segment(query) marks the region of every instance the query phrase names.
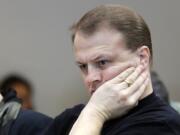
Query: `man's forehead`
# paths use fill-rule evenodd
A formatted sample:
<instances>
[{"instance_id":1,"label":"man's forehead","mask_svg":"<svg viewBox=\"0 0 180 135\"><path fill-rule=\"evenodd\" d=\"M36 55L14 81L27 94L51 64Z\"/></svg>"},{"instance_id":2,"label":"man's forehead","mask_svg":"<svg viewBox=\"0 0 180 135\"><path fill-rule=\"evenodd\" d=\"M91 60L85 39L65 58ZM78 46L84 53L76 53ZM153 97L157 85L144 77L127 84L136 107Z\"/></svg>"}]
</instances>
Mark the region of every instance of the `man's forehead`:
<instances>
[{"instance_id":1,"label":"man's forehead","mask_svg":"<svg viewBox=\"0 0 180 135\"><path fill-rule=\"evenodd\" d=\"M79 49L88 49L92 47L99 49L104 48L102 49L107 48L114 48L115 46L119 46L124 47L125 45L124 37L123 34L120 33L116 31L112 31L108 29L104 29L97 31L98 32L91 34L93 35L87 35L81 32L77 32L76 37L75 35L74 46L75 51Z\"/></svg>"},{"instance_id":2,"label":"man's forehead","mask_svg":"<svg viewBox=\"0 0 180 135\"><path fill-rule=\"evenodd\" d=\"M114 53L111 53L113 52L109 50L105 51L100 50L102 51L95 50L97 51L93 51L92 53L87 54L86 52L78 53L75 54L76 60L77 63L81 63L81 62L89 60L87 61L94 61L103 59L107 59L111 58L111 59L115 57Z\"/></svg>"}]
</instances>

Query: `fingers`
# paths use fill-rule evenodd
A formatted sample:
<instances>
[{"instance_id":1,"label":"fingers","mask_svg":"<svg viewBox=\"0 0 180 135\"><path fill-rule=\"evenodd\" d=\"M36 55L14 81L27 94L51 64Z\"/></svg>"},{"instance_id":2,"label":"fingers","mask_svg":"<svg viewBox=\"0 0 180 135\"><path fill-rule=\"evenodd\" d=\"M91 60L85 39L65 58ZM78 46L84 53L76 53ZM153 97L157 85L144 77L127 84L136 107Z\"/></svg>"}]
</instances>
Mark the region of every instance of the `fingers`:
<instances>
[{"instance_id":1,"label":"fingers","mask_svg":"<svg viewBox=\"0 0 180 135\"><path fill-rule=\"evenodd\" d=\"M121 101L124 101L125 106L129 107L130 108L134 107L134 106L138 105L138 102L143 94L149 83L149 78L147 77L143 77L141 76L145 76L146 73L142 73L144 74L138 77L138 78L133 85L134 86L129 87L131 88L126 88L122 90L121 90L117 93L119 93L119 99L120 97ZM126 87L122 85L121 85L121 87Z\"/></svg>"},{"instance_id":2,"label":"fingers","mask_svg":"<svg viewBox=\"0 0 180 135\"><path fill-rule=\"evenodd\" d=\"M138 100L139 102L140 98L143 94L149 83L149 79L148 77L145 81L135 93L131 96L129 102L130 100L129 105L135 106L133 105L138 105Z\"/></svg>"},{"instance_id":3,"label":"fingers","mask_svg":"<svg viewBox=\"0 0 180 135\"><path fill-rule=\"evenodd\" d=\"M125 70L125 71L121 73L117 76L111 80L110 79L109 83L113 83L114 84L119 83L125 80L130 74L134 72L135 68L133 67L131 67Z\"/></svg>"},{"instance_id":4,"label":"fingers","mask_svg":"<svg viewBox=\"0 0 180 135\"><path fill-rule=\"evenodd\" d=\"M128 84L127 83L123 81L122 83L118 84L115 85L117 91L127 89L128 88Z\"/></svg>"},{"instance_id":5,"label":"fingers","mask_svg":"<svg viewBox=\"0 0 180 135\"><path fill-rule=\"evenodd\" d=\"M125 81L128 85L129 85L133 84L137 77L142 73L143 69L144 69L142 65L141 65L137 67L135 71L136 72L134 72L130 75L129 75Z\"/></svg>"},{"instance_id":6,"label":"fingers","mask_svg":"<svg viewBox=\"0 0 180 135\"><path fill-rule=\"evenodd\" d=\"M141 86L138 91L135 92L132 97L133 98L136 100L138 100L142 95L147 87L149 83L149 78L147 78L143 84Z\"/></svg>"},{"instance_id":7,"label":"fingers","mask_svg":"<svg viewBox=\"0 0 180 135\"><path fill-rule=\"evenodd\" d=\"M139 90L139 89L143 84L148 77L148 71L147 70L143 72L135 81L127 90L128 92L129 90L129 95L131 95L135 92Z\"/></svg>"},{"instance_id":8,"label":"fingers","mask_svg":"<svg viewBox=\"0 0 180 135\"><path fill-rule=\"evenodd\" d=\"M138 66L136 69L133 67L129 68L113 79L112 81L114 84L118 84L115 86L117 90L124 89L128 88L128 87L134 83L138 77L142 72L144 69L142 65Z\"/></svg>"}]
</instances>

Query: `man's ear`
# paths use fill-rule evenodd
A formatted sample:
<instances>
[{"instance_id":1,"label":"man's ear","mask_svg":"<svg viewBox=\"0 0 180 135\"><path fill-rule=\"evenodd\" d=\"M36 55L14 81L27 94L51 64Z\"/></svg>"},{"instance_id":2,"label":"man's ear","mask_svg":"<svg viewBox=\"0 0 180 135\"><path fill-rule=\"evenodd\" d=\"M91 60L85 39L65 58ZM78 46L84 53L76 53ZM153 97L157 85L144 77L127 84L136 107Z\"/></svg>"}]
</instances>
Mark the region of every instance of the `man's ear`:
<instances>
[{"instance_id":1,"label":"man's ear","mask_svg":"<svg viewBox=\"0 0 180 135\"><path fill-rule=\"evenodd\" d=\"M137 53L140 59L140 64L144 65L146 68L150 63L150 51L148 47L146 46L140 46L142 47L138 48Z\"/></svg>"}]
</instances>

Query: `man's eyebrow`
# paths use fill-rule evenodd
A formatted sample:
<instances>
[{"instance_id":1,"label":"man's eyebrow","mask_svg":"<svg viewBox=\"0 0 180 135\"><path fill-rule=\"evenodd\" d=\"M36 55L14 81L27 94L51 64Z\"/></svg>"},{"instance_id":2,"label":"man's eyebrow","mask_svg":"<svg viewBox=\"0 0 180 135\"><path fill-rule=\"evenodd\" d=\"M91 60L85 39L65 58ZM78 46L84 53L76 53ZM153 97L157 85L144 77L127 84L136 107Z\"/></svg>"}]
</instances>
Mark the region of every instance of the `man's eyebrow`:
<instances>
[{"instance_id":1,"label":"man's eyebrow","mask_svg":"<svg viewBox=\"0 0 180 135\"><path fill-rule=\"evenodd\" d=\"M89 60L92 61L96 61L100 59L104 59L113 58L114 57L112 53L108 53L106 52L104 53L98 54L94 54L94 56ZM75 63L79 65L84 64L85 64L85 63L78 59L77 60L76 58Z\"/></svg>"},{"instance_id":2,"label":"man's eyebrow","mask_svg":"<svg viewBox=\"0 0 180 135\"><path fill-rule=\"evenodd\" d=\"M93 60L97 60L105 58L103 59L105 59L113 56L111 55L113 54L105 53L103 54L96 55L91 59Z\"/></svg>"},{"instance_id":3,"label":"man's eyebrow","mask_svg":"<svg viewBox=\"0 0 180 135\"><path fill-rule=\"evenodd\" d=\"M75 64L78 65L82 65L85 64L79 61L75 61Z\"/></svg>"}]
</instances>

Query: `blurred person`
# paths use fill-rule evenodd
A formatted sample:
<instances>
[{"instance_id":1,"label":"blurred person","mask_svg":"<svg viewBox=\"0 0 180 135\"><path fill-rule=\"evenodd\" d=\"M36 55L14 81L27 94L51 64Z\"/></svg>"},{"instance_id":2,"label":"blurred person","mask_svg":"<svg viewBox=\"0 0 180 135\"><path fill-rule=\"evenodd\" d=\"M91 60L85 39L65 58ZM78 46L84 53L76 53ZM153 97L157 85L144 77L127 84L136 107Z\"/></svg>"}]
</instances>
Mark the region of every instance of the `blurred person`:
<instances>
[{"instance_id":1,"label":"blurred person","mask_svg":"<svg viewBox=\"0 0 180 135\"><path fill-rule=\"evenodd\" d=\"M151 72L151 76L153 89L155 94L161 99L165 102L170 105L179 113L180 113L180 102L176 101L170 100L169 95L169 93L163 81L162 81L157 73L158 72L152 71Z\"/></svg>"},{"instance_id":2,"label":"blurred person","mask_svg":"<svg viewBox=\"0 0 180 135\"><path fill-rule=\"evenodd\" d=\"M22 106L21 101L23 101L18 98L17 99L16 91L10 88L8 89L1 89L0 92L3 98L3 99L0 103L0 135L42 135L44 131L52 121L52 118L40 113L32 111L33 110L24 109L20 106Z\"/></svg>"},{"instance_id":3,"label":"blurred person","mask_svg":"<svg viewBox=\"0 0 180 135\"><path fill-rule=\"evenodd\" d=\"M180 115L180 102L176 101L171 101L170 104Z\"/></svg>"},{"instance_id":4,"label":"blurred person","mask_svg":"<svg viewBox=\"0 0 180 135\"><path fill-rule=\"evenodd\" d=\"M150 73L153 52L152 49L151 35L148 26L140 15L134 11L124 6L116 5L103 5L95 8L86 13L78 22L73 25L72 32L73 47L77 64L80 69L84 83L89 93L92 95L87 105L79 105L72 108L68 109L58 116L56 118L47 131L46 134L57 135L101 135L162 135L180 135L180 116L175 110L161 100L153 91ZM135 67L134 71L130 70L129 67Z\"/></svg>"},{"instance_id":5,"label":"blurred person","mask_svg":"<svg viewBox=\"0 0 180 135\"><path fill-rule=\"evenodd\" d=\"M157 73L158 72L152 71L151 72L151 76L152 84L154 92L157 96L168 104L170 103L169 94L169 93L163 81L162 81Z\"/></svg>"},{"instance_id":6,"label":"blurred person","mask_svg":"<svg viewBox=\"0 0 180 135\"><path fill-rule=\"evenodd\" d=\"M2 79L1 78L1 82L0 89L7 89L11 88L15 90L17 93L17 97L22 100L22 108L27 109L33 109L34 107L32 102L33 88L33 87L29 80L28 80L24 77L20 75L16 74L10 74L8 75Z\"/></svg>"},{"instance_id":7,"label":"blurred person","mask_svg":"<svg viewBox=\"0 0 180 135\"><path fill-rule=\"evenodd\" d=\"M3 99L3 98L1 94L0 95L0 103Z\"/></svg>"}]
</instances>

